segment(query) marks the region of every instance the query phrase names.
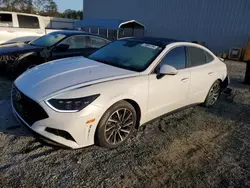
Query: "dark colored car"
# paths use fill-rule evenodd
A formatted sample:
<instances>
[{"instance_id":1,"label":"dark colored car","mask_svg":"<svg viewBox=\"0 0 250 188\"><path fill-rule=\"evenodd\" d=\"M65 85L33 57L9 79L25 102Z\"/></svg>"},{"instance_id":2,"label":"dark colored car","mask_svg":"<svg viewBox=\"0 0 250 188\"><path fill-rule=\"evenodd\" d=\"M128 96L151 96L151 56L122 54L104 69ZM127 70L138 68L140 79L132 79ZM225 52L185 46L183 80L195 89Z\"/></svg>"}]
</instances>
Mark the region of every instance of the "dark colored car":
<instances>
[{"instance_id":1,"label":"dark colored car","mask_svg":"<svg viewBox=\"0 0 250 188\"><path fill-rule=\"evenodd\" d=\"M5 71L8 76L15 76L19 75L28 69L35 66L49 61L68 57L79 56L88 56L97 49L100 48L110 42L110 41L105 38L95 35L78 31L57 31L43 36L39 38L28 43L17 43L1 45L0 48L0 69Z\"/></svg>"}]
</instances>

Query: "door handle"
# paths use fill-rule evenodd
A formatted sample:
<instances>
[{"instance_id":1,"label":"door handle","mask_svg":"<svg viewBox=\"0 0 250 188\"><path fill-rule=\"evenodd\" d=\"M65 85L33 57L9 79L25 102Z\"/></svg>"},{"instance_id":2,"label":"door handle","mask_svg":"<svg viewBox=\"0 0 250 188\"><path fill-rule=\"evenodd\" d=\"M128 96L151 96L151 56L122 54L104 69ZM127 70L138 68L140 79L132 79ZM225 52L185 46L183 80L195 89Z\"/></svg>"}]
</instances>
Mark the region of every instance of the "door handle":
<instances>
[{"instance_id":1,"label":"door handle","mask_svg":"<svg viewBox=\"0 0 250 188\"><path fill-rule=\"evenodd\" d=\"M15 33L15 31L6 31L9 33Z\"/></svg>"},{"instance_id":2,"label":"door handle","mask_svg":"<svg viewBox=\"0 0 250 188\"><path fill-rule=\"evenodd\" d=\"M208 75L213 75L215 73L213 72L209 72Z\"/></svg>"},{"instance_id":3,"label":"door handle","mask_svg":"<svg viewBox=\"0 0 250 188\"><path fill-rule=\"evenodd\" d=\"M190 79L188 78L182 78L181 81L184 82L188 81Z\"/></svg>"}]
</instances>

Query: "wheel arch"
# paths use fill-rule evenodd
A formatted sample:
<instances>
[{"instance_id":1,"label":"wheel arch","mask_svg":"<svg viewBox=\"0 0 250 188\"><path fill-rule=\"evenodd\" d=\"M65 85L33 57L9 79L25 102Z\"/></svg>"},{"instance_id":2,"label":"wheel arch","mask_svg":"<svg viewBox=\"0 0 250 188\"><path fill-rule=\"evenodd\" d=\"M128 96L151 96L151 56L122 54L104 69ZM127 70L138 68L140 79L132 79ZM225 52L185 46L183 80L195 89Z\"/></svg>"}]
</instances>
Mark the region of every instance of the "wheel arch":
<instances>
[{"instance_id":1,"label":"wheel arch","mask_svg":"<svg viewBox=\"0 0 250 188\"><path fill-rule=\"evenodd\" d=\"M98 123L97 124L94 130L93 139L95 140L93 140L95 144L98 144L97 136L98 132L97 130L99 125L100 127L100 122L102 118L106 112L108 110L112 107L118 103L122 101L124 101L130 104L131 105L132 105L136 112L136 122L135 129L138 129L140 125L141 115L141 109L139 105L135 100L127 98L126 98L119 100L115 102L106 109L101 116Z\"/></svg>"},{"instance_id":2,"label":"wheel arch","mask_svg":"<svg viewBox=\"0 0 250 188\"><path fill-rule=\"evenodd\" d=\"M135 101L131 99L125 99L123 100L131 104L134 108L136 112L137 117L136 126L135 128L138 129L140 125L141 115L141 109L138 103Z\"/></svg>"},{"instance_id":3,"label":"wheel arch","mask_svg":"<svg viewBox=\"0 0 250 188\"><path fill-rule=\"evenodd\" d=\"M118 100L110 105L106 108L105 107L105 111L103 111L103 113L100 118L98 123L95 129L94 138L96 137L96 132L97 128L99 125L100 121L105 113L106 113L106 111L116 104L122 101L126 101L127 102L133 106L136 112L137 117L136 115L137 121L136 119L136 124L135 128L138 129L140 125L141 117L141 113L142 115L141 109L138 103L139 102L137 102L134 100L130 98L126 98Z\"/></svg>"},{"instance_id":4,"label":"wheel arch","mask_svg":"<svg viewBox=\"0 0 250 188\"><path fill-rule=\"evenodd\" d=\"M35 64L39 64L41 63L41 59L37 56L36 52L29 52L31 53L27 53L22 55L17 59L16 66L17 69L21 69L23 66L31 61L32 63L34 60Z\"/></svg>"}]
</instances>

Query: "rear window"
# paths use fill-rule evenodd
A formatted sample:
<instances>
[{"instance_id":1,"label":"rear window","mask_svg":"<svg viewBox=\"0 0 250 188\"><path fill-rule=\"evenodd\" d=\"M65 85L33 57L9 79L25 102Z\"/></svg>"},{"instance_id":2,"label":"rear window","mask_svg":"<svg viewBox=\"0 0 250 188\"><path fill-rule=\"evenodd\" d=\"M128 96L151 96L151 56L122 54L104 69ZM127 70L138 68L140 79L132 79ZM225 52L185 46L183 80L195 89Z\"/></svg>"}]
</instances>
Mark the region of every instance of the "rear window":
<instances>
[{"instance_id":1,"label":"rear window","mask_svg":"<svg viewBox=\"0 0 250 188\"><path fill-rule=\"evenodd\" d=\"M13 27L12 14L2 14L1 12L0 17L0 27Z\"/></svg>"},{"instance_id":2,"label":"rear window","mask_svg":"<svg viewBox=\"0 0 250 188\"><path fill-rule=\"evenodd\" d=\"M109 41L100 38L94 37L90 37L91 45L92 48L100 48L107 44L108 42Z\"/></svg>"},{"instance_id":3,"label":"rear window","mask_svg":"<svg viewBox=\"0 0 250 188\"><path fill-rule=\"evenodd\" d=\"M40 28L39 23L39 22L38 18L34 16L18 15L17 16L19 24L19 27L22 28L32 28L30 29Z\"/></svg>"},{"instance_id":4,"label":"rear window","mask_svg":"<svg viewBox=\"0 0 250 188\"><path fill-rule=\"evenodd\" d=\"M204 52L206 56L207 63L212 62L214 60L213 56L209 53L205 51Z\"/></svg>"},{"instance_id":5,"label":"rear window","mask_svg":"<svg viewBox=\"0 0 250 188\"><path fill-rule=\"evenodd\" d=\"M118 67L129 70L140 72L145 70L160 53L162 51L162 47L155 45L144 43L139 41L125 40L121 40L119 41L115 41L109 44L98 50L89 56L89 60L90 59L97 61L117 67Z\"/></svg>"},{"instance_id":6,"label":"rear window","mask_svg":"<svg viewBox=\"0 0 250 188\"><path fill-rule=\"evenodd\" d=\"M202 65L207 63L206 55L205 54L203 50L195 47L187 47L188 51L189 62L188 66L191 67Z\"/></svg>"}]
</instances>

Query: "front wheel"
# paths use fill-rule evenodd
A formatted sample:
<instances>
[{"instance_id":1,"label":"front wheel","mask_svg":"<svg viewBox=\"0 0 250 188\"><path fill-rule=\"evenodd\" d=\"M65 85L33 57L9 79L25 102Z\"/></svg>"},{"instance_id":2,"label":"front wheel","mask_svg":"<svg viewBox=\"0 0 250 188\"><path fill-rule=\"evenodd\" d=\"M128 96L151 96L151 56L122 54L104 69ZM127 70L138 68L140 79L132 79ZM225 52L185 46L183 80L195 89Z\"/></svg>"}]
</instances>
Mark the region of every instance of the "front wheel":
<instances>
[{"instance_id":1,"label":"front wheel","mask_svg":"<svg viewBox=\"0 0 250 188\"><path fill-rule=\"evenodd\" d=\"M210 89L208 93L205 101L204 104L205 107L210 107L214 106L218 99L220 95L221 91L221 84L219 80L218 80L214 82Z\"/></svg>"},{"instance_id":2,"label":"front wheel","mask_svg":"<svg viewBox=\"0 0 250 188\"><path fill-rule=\"evenodd\" d=\"M136 112L132 105L129 103L125 101L120 101L109 108L105 113L101 119L97 129L96 136L96 140L98 145L111 149L116 148L125 142L131 135L132 134L136 124Z\"/></svg>"}]
</instances>

